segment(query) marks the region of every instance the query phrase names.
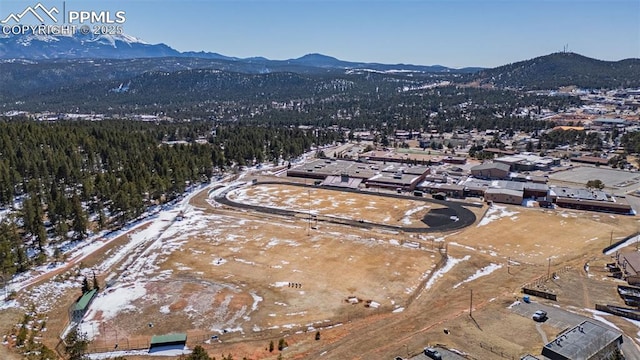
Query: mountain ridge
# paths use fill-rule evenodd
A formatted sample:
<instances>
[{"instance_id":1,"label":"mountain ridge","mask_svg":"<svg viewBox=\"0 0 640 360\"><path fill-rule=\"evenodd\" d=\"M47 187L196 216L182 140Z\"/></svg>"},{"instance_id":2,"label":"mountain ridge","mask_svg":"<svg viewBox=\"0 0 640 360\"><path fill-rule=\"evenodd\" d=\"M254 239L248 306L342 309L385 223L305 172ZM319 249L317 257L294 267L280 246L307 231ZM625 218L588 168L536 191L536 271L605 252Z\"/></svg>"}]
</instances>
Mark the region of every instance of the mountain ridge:
<instances>
[{"instance_id":1,"label":"mountain ridge","mask_svg":"<svg viewBox=\"0 0 640 360\"><path fill-rule=\"evenodd\" d=\"M439 65L388 64L344 61L331 56L317 53L309 53L297 58L282 60L273 60L258 56L246 58L233 57L213 52L197 51L180 52L163 43L155 44L149 44L135 37L124 34L114 35L101 35L97 36L76 34L72 35L49 35L41 36L32 34L0 36L0 60L16 59L35 60L58 59L82 59L86 58L105 59L121 59L175 57L194 58L234 61L266 67L267 69L255 69L256 72L268 71L268 66L283 66L283 64L324 69L337 69L370 68L374 70L385 71L402 70L420 72L453 72L468 73L481 69L477 67L457 69Z\"/></svg>"}]
</instances>

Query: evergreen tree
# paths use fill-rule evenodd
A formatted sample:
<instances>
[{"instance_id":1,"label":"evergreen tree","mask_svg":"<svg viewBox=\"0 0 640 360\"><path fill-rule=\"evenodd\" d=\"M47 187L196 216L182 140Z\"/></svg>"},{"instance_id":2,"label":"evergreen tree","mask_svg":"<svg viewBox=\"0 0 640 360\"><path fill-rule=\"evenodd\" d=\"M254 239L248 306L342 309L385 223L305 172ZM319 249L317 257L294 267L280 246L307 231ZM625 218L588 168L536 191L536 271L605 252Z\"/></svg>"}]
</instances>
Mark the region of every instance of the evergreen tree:
<instances>
[{"instance_id":1,"label":"evergreen tree","mask_svg":"<svg viewBox=\"0 0 640 360\"><path fill-rule=\"evenodd\" d=\"M72 228L75 233L77 238L82 239L86 236L87 226L87 220L84 209L82 207L79 197L74 195L72 199Z\"/></svg>"},{"instance_id":2,"label":"evergreen tree","mask_svg":"<svg viewBox=\"0 0 640 360\"><path fill-rule=\"evenodd\" d=\"M93 272L93 289L99 290L99 284L97 278L95 274L95 272Z\"/></svg>"},{"instance_id":3,"label":"evergreen tree","mask_svg":"<svg viewBox=\"0 0 640 360\"><path fill-rule=\"evenodd\" d=\"M67 335L64 340L65 349L65 353L69 356L68 360L86 360L87 358L85 354L88 347L89 341L85 335L79 333L77 329L72 329Z\"/></svg>"},{"instance_id":4,"label":"evergreen tree","mask_svg":"<svg viewBox=\"0 0 640 360\"><path fill-rule=\"evenodd\" d=\"M187 360L211 360L211 358L203 347L199 345L196 345L193 350L191 354L187 357Z\"/></svg>"},{"instance_id":5,"label":"evergreen tree","mask_svg":"<svg viewBox=\"0 0 640 360\"><path fill-rule=\"evenodd\" d=\"M84 276L81 289L83 294L84 294L88 292L92 290L91 289L87 278L85 277Z\"/></svg>"}]
</instances>

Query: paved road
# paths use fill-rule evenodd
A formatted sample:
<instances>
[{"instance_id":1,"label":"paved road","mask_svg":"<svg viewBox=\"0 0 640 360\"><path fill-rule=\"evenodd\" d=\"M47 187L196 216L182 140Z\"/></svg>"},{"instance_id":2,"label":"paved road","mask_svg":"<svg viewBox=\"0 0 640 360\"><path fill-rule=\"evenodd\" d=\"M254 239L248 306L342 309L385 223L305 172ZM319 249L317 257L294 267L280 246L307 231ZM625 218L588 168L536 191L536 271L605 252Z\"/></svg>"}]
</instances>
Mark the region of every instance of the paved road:
<instances>
[{"instance_id":1,"label":"paved road","mask_svg":"<svg viewBox=\"0 0 640 360\"><path fill-rule=\"evenodd\" d=\"M564 331L568 328L573 327L586 320L594 322L618 332L620 330L611 328L609 325L585 316L574 313L555 306L551 306L535 302L528 304L523 302L518 305L512 307L511 310L520 315L531 319L533 314L537 310L545 310L548 314L548 318L545 323L552 326L560 331ZM640 359L640 350L629 337L624 336L622 347L622 351L627 359Z\"/></svg>"}]
</instances>

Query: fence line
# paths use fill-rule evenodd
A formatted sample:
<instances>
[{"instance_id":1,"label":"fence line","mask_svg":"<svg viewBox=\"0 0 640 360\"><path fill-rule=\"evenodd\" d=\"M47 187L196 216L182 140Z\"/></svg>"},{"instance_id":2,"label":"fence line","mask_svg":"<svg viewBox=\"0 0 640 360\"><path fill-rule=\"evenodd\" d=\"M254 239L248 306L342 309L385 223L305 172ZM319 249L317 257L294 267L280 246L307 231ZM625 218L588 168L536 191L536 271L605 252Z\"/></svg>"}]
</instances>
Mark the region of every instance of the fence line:
<instances>
[{"instance_id":1,"label":"fence line","mask_svg":"<svg viewBox=\"0 0 640 360\"><path fill-rule=\"evenodd\" d=\"M409 307L417 298L422 292L425 288L427 283L435 274L439 270L445 266L448 259L448 249L445 243L444 245L439 246L438 251L441 255L441 259L438 262L433 270L421 281L416 289L409 297L406 302L405 307Z\"/></svg>"},{"instance_id":2,"label":"fence line","mask_svg":"<svg viewBox=\"0 0 640 360\"><path fill-rule=\"evenodd\" d=\"M482 348L502 357L503 358L508 359L515 360L519 359L519 356L507 353L500 348L489 344L485 344L481 342L479 344L481 348Z\"/></svg>"}]
</instances>

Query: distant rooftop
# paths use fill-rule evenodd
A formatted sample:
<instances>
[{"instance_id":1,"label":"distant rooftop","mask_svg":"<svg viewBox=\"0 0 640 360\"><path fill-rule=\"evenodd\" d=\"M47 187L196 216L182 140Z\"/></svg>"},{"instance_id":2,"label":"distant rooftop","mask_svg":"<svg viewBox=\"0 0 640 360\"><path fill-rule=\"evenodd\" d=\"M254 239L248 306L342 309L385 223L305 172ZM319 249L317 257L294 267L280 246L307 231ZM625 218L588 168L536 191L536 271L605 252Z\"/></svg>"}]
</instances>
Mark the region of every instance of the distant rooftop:
<instances>
[{"instance_id":1,"label":"distant rooftop","mask_svg":"<svg viewBox=\"0 0 640 360\"><path fill-rule=\"evenodd\" d=\"M550 190L550 195L552 196L565 197L577 199L589 200L608 201L608 198L606 193L602 191L593 189L574 188L564 187L551 187Z\"/></svg>"}]
</instances>

